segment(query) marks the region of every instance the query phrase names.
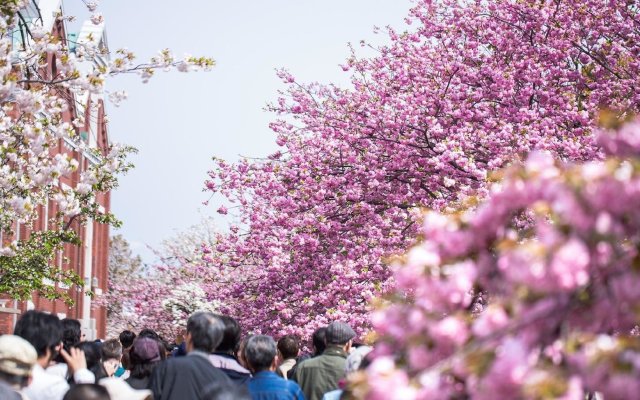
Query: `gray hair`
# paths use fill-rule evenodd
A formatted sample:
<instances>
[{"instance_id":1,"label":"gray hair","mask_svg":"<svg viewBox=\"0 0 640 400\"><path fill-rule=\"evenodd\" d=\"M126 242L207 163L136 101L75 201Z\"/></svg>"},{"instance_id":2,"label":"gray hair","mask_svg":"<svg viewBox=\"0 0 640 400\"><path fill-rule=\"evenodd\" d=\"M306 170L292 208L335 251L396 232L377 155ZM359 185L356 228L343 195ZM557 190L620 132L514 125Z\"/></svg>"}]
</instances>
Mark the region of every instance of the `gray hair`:
<instances>
[{"instance_id":1,"label":"gray hair","mask_svg":"<svg viewBox=\"0 0 640 400\"><path fill-rule=\"evenodd\" d=\"M224 324L217 316L210 312L196 312L189 317L187 324L187 331L191 337L193 349L209 353L213 352L222 340L224 331Z\"/></svg>"},{"instance_id":2,"label":"gray hair","mask_svg":"<svg viewBox=\"0 0 640 400\"><path fill-rule=\"evenodd\" d=\"M248 363L255 372L257 372L269 369L276 356L276 343L271 336L261 335L256 335L249 339L244 350L245 357Z\"/></svg>"}]
</instances>

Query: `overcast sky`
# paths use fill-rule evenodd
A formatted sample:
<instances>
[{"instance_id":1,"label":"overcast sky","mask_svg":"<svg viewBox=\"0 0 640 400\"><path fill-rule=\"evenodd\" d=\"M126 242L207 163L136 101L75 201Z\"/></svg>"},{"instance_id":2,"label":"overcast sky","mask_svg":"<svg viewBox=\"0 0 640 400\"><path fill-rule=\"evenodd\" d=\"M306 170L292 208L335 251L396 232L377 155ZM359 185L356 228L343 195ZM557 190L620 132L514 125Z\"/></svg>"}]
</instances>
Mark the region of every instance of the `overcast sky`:
<instances>
[{"instance_id":1,"label":"overcast sky","mask_svg":"<svg viewBox=\"0 0 640 400\"><path fill-rule=\"evenodd\" d=\"M286 68L301 82L329 82L348 85L348 75L337 66L349 56L348 41L357 46L361 39L374 43L385 43L385 34L373 34L373 26L402 28L411 4L410 0L186 0L179 1L136 0L102 0L99 11L105 16L109 46L112 51L122 47L132 50L144 60L163 48L171 48L176 55L190 54L212 56L218 64L211 72L181 73L160 73L147 84L142 84L138 76L118 76L108 81L108 90L127 90L130 98L118 108L108 104L109 132L112 141L124 142L138 148L140 153L132 158L137 168L121 179L121 186L112 195L112 209L125 224L111 234L121 233L147 262L154 260L146 246L156 246L164 239L199 222L203 215L215 215L216 205L202 206L210 195L202 192L203 183L212 164L211 157L216 156L232 161L241 156L265 156L276 149L275 138L267 126L274 117L263 110L266 103L276 98L277 90L285 88L275 74L275 68ZM65 0L65 13L83 18L87 16L81 0ZM79 23L69 25L70 30L78 29Z\"/></svg>"}]
</instances>

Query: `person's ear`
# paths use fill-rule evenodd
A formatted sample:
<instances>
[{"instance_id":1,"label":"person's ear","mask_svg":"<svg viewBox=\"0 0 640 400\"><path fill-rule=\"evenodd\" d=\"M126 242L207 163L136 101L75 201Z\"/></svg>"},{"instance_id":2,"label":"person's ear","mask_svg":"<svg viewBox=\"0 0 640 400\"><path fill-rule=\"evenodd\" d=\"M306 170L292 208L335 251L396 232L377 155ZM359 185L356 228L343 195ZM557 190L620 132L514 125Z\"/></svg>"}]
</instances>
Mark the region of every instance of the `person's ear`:
<instances>
[{"instance_id":1,"label":"person's ear","mask_svg":"<svg viewBox=\"0 0 640 400\"><path fill-rule=\"evenodd\" d=\"M353 340L349 340L345 346L344 350L345 350L346 353L350 353L350 352L352 348L352 346Z\"/></svg>"}]
</instances>

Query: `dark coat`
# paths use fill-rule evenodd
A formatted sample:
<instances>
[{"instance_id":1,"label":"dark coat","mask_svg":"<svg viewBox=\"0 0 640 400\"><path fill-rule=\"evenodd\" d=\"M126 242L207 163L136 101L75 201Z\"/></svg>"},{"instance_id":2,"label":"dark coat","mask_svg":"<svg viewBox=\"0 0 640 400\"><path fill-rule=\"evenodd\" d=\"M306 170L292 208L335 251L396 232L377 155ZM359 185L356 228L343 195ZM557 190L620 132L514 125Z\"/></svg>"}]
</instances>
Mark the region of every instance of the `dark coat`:
<instances>
[{"instance_id":1,"label":"dark coat","mask_svg":"<svg viewBox=\"0 0 640 400\"><path fill-rule=\"evenodd\" d=\"M153 393L155 400L204 400L204 389L213 383L218 382L223 386L228 386L232 383L223 372L213 366L209 360L208 354L197 351L192 351L184 357L170 358L159 364L154 370L151 378L149 387Z\"/></svg>"},{"instance_id":2,"label":"dark coat","mask_svg":"<svg viewBox=\"0 0 640 400\"><path fill-rule=\"evenodd\" d=\"M130 377L124 380L134 389L141 390L150 388L149 387L149 385L150 377L138 378Z\"/></svg>"}]
</instances>

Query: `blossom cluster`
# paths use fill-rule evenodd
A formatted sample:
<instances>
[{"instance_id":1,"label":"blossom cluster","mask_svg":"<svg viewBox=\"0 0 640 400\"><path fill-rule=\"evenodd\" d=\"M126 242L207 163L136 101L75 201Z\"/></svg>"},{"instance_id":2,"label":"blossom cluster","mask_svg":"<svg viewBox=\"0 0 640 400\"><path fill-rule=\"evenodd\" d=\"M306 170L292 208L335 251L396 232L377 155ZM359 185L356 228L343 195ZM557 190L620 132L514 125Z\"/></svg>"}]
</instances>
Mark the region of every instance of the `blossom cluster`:
<instances>
[{"instance_id":1,"label":"blossom cluster","mask_svg":"<svg viewBox=\"0 0 640 400\"><path fill-rule=\"evenodd\" d=\"M220 303L214 299L210 299L196 279L183 269L160 266L155 266L153 272L147 276L136 276L130 277L125 281L118 282L110 285L110 292L99 297L97 301L99 305L107 306L109 301L116 303L121 309L115 318L109 318L108 325L108 335L117 335L125 329L137 331L147 328L155 330L162 337L168 340L173 340L183 334L188 317L195 311L204 311L219 312Z\"/></svg>"},{"instance_id":2,"label":"blossom cluster","mask_svg":"<svg viewBox=\"0 0 640 400\"><path fill-rule=\"evenodd\" d=\"M202 261L200 256L202 243L206 243L210 245L216 232L213 220L209 218L165 240L160 248L153 250L158 262L147 268L140 267L140 260L133 257L126 241L112 242L110 257L121 253L121 257L110 258L110 272L124 269L125 273L111 273L109 279L109 290L97 298L97 303L108 308L107 322L108 336L118 335L122 330L131 329L138 331L145 328L155 329L165 339L172 340L182 333L189 315L197 310L219 312L221 307L220 301L210 293L215 292L211 287L221 279L220 274L212 274ZM216 257L215 253L210 253L210 257Z\"/></svg>"},{"instance_id":3,"label":"blossom cluster","mask_svg":"<svg viewBox=\"0 0 640 400\"><path fill-rule=\"evenodd\" d=\"M288 88L270 108L278 117L271 125L281 149L264 160L242 160L233 164L217 159L205 189L226 199L219 212L232 218L231 229L212 247L221 257L205 257L212 269L231 277L231 284L214 289L231 314L239 316L245 325L272 333L287 331L303 335L333 319L349 320L361 334L369 328L369 300L393 287L387 260L409 248L420 234L421 207L444 211L470 199L488 195L487 175L534 149L545 150L562 161L594 160L601 156L593 136L597 111L604 106L621 111L639 112L640 88L638 84L640 38L635 26L638 14L637 2L623 0L566 2L529 0L469 1L447 0L420 0L412 10L404 33L388 28L389 44L377 49L377 56L361 59L353 55L342 68L352 76L348 89L329 85L300 83L286 71L279 72Z\"/></svg>"},{"instance_id":4,"label":"blossom cluster","mask_svg":"<svg viewBox=\"0 0 640 400\"><path fill-rule=\"evenodd\" d=\"M393 263L396 286L372 316L374 328L380 337L376 358L365 374L354 379L354 390L367 399L449 399L542 398L584 399L586 392L599 392L607 399L633 398L640 388L640 341L638 337L640 266L640 119L619 128L602 131L599 139L607 156L603 160L575 163L560 162L547 152L533 152L523 163L506 169L486 200L475 208L449 213L431 211L426 213L421 230L424 240Z\"/></svg>"},{"instance_id":5,"label":"blossom cluster","mask_svg":"<svg viewBox=\"0 0 640 400\"><path fill-rule=\"evenodd\" d=\"M78 243L79 237L72 235L72 226L85 223L89 220L116 225L120 222L102 206L100 199L118 185L118 176L132 168L126 157L135 149L95 138L91 140L86 137L95 134L95 126L108 120L104 112L105 79L112 75L131 72L140 74L144 81L157 69L176 69L182 71L211 68L215 63L209 58L188 56L178 60L166 49L146 63L135 64L135 54L121 49L112 57L99 29L80 36L75 44L65 34L63 21L71 18L61 14L60 8L48 16L34 2L25 0L9 0L0 4L0 231L2 235L0 254L3 272L0 282L0 292L22 298L20 293L43 289L42 279L57 281L59 277L55 271L46 274L21 272L17 260L25 260L36 273L48 270L47 264L64 243ZM46 243L42 241L52 235L31 235L27 241L40 241L40 248L49 250L47 254L26 253L37 244L16 240L14 228L21 225L30 230L39 212L55 203L55 215L48 215L47 227L60 235ZM98 1L86 1L86 7L93 13L90 19L93 24L104 28L104 21L97 9ZM127 95L119 90L108 96L115 101L122 101ZM75 172L78 178L69 178Z\"/></svg>"}]
</instances>

